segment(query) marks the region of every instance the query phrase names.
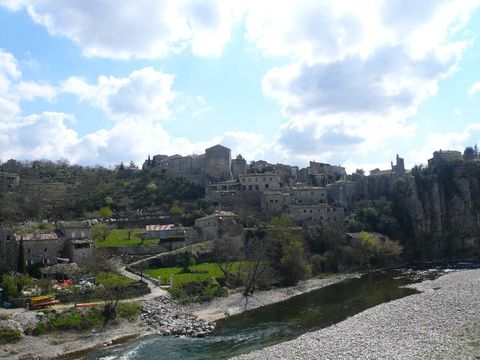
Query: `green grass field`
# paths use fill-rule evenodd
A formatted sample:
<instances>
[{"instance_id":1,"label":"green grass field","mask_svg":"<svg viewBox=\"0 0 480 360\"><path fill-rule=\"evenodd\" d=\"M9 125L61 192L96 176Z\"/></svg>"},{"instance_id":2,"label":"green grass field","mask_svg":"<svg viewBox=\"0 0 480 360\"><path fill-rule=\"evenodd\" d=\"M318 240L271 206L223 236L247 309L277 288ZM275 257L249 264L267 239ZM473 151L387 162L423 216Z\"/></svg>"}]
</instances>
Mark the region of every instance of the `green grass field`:
<instances>
[{"instance_id":1,"label":"green grass field","mask_svg":"<svg viewBox=\"0 0 480 360\"><path fill-rule=\"evenodd\" d=\"M107 284L111 286L126 286L136 282L133 280L122 275L115 273L101 273L96 276L97 285L98 284Z\"/></svg>"},{"instance_id":2,"label":"green grass field","mask_svg":"<svg viewBox=\"0 0 480 360\"><path fill-rule=\"evenodd\" d=\"M144 229L140 228L135 228L133 229L113 229L109 234L105 241L97 241L96 245L100 247L135 247L141 245L142 241L139 236L139 233L144 232ZM151 245L159 243L159 239L145 239L143 243L145 245ZM128 237L129 230L131 230L130 239Z\"/></svg>"},{"instance_id":3,"label":"green grass field","mask_svg":"<svg viewBox=\"0 0 480 360\"><path fill-rule=\"evenodd\" d=\"M168 284L170 280L170 275L173 274L174 287L177 287L182 284L187 282L211 278L223 277L223 274L217 263L205 263L189 267L194 272L206 272L204 273L181 273L182 269L181 267L171 267L151 269L144 270L146 274L155 279L161 278L162 284ZM238 270L240 262L235 262L232 268L232 272Z\"/></svg>"}]
</instances>

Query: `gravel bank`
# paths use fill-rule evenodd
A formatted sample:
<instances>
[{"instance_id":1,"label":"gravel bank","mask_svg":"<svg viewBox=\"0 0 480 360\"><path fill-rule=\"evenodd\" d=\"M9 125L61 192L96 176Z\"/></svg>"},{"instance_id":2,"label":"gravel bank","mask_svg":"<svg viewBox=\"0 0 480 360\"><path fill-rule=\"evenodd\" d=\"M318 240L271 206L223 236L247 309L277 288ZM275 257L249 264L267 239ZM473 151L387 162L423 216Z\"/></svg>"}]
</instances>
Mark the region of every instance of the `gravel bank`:
<instances>
[{"instance_id":1,"label":"gravel bank","mask_svg":"<svg viewBox=\"0 0 480 360\"><path fill-rule=\"evenodd\" d=\"M297 339L237 357L240 359L396 359L480 359L480 270L468 270L449 273L433 281L427 281L412 286L424 292L371 308L336 325L317 331L303 335Z\"/></svg>"},{"instance_id":2,"label":"gravel bank","mask_svg":"<svg viewBox=\"0 0 480 360\"><path fill-rule=\"evenodd\" d=\"M192 304L184 307L186 313L191 313L201 319L208 321L214 321L249 310L257 308L286 300L292 297L307 293L342 281L348 279L361 276L357 273L343 274L332 275L325 278L315 278L303 281L295 286L255 292L252 296L248 298L247 304L245 298L240 292L231 293L228 297L222 298L217 298L208 303L196 304Z\"/></svg>"}]
</instances>

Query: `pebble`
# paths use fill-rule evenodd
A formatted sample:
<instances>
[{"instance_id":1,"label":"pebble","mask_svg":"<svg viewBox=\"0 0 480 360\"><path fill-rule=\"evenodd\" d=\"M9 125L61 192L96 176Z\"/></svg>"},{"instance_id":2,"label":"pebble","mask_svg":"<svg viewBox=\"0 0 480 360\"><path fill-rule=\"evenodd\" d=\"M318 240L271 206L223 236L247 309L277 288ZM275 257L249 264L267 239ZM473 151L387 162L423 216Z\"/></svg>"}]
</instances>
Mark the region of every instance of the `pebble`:
<instances>
[{"instance_id":1,"label":"pebble","mask_svg":"<svg viewBox=\"0 0 480 360\"><path fill-rule=\"evenodd\" d=\"M168 335L197 337L203 337L214 330L215 326L213 323L200 319L181 309L175 302L165 297L154 298L142 302L142 320L146 325L150 327L151 331L157 334L166 336Z\"/></svg>"},{"instance_id":2,"label":"pebble","mask_svg":"<svg viewBox=\"0 0 480 360\"><path fill-rule=\"evenodd\" d=\"M293 340L237 357L237 359L270 359L274 360L283 359L406 359L410 360L423 359L480 359L480 346L477 341L480 336L480 270L469 270L449 273L433 281L428 281L414 285L423 292L374 307L327 328L305 334ZM436 287L436 291L429 291Z\"/></svg>"}]
</instances>

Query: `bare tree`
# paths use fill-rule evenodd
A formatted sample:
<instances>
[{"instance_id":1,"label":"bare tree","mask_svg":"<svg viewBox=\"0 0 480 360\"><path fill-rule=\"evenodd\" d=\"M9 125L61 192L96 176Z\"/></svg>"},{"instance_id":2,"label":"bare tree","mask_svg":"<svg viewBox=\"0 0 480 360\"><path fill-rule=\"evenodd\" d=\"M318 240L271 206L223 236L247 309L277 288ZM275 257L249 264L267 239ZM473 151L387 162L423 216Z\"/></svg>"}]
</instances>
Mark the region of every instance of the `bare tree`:
<instances>
[{"instance_id":1,"label":"bare tree","mask_svg":"<svg viewBox=\"0 0 480 360\"><path fill-rule=\"evenodd\" d=\"M252 295L256 289L259 283L259 281L263 276L267 274L270 269L268 258L269 245L265 238L255 234L248 239L245 248L245 261L241 269L239 269L243 274L244 289L243 294L245 298L245 308L248 304L248 297Z\"/></svg>"},{"instance_id":2,"label":"bare tree","mask_svg":"<svg viewBox=\"0 0 480 360\"><path fill-rule=\"evenodd\" d=\"M222 219L215 238L213 242L214 255L217 263L224 276L226 283L229 284L231 272L236 261L240 260L242 256L241 251L243 244L243 227L233 219Z\"/></svg>"}]
</instances>

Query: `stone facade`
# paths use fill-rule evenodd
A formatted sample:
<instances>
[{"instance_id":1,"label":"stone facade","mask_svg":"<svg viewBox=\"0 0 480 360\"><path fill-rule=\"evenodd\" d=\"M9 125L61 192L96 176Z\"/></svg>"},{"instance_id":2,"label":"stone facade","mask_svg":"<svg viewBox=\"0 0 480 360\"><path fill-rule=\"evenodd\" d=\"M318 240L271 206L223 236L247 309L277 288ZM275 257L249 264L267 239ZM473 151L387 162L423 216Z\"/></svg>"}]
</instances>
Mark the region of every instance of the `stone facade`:
<instances>
[{"instance_id":1,"label":"stone facade","mask_svg":"<svg viewBox=\"0 0 480 360\"><path fill-rule=\"evenodd\" d=\"M260 173L256 174L244 174L239 176L241 191L251 191L260 192L264 191L277 190L281 188L281 179L280 175L273 173Z\"/></svg>"},{"instance_id":2,"label":"stone facade","mask_svg":"<svg viewBox=\"0 0 480 360\"><path fill-rule=\"evenodd\" d=\"M327 202L327 190L322 187L303 187L299 188L287 188L277 191L263 192L261 201L262 209L270 215L287 215L297 222L310 221L343 221L343 208L330 206Z\"/></svg>"},{"instance_id":3,"label":"stone facade","mask_svg":"<svg viewBox=\"0 0 480 360\"><path fill-rule=\"evenodd\" d=\"M192 154L194 155L182 156L177 154L172 156L164 155L155 155L150 160L150 155L143 165L141 169L155 168L159 168L163 169L173 176L182 176L195 181L199 181L207 179L218 181L228 180L232 179L232 169L231 150L221 145L216 145L205 150L205 154L200 155Z\"/></svg>"},{"instance_id":4,"label":"stone facade","mask_svg":"<svg viewBox=\"0 0 480 360\"><path fill-rule=\"evenodd\" d=\"M2 172L4 171L0 172L0 190L16 189L19 185L20 187L20 177L17 173Z\"/></svg>"},{"instance_id":5,"label":"stone facade","mask_svg":"<svg viewBox=\"0 0 480 360\"><path fill-rule=\"evenodd\" d=\"M206 240L210 240L214 239L217 235L221 224L223 219L234 219L236 215L234 213L225 211L220 211L212 214L195 220L195 227L199 229L202 233L203 238Z\"/></svg>"},{"instance_id":6,"label":"stone facade","mask_svg":"<svg viewBox=\"0 0 480 360\"><path fill-rule=\"evenodd\" d=\"M357 200L356 191L356 186L354 182L348 181L338 181L332 184L329 184L326 186L328 198L328 203L332 205L342 207L349 210L353 210L354 205Z\"/></svg>"},{"instance_id":7,"label":"stone facade","mask_svg":"<svg viewBox=\"0 0 480 360\"><path fill-rule=\"evenodd\" d=\"M246 174L248 168L246 160L240 155L238 155L237 158L232 160L232 175L234 179L238 179L241 174Z\"/></svg>"},{"instance_id":8,"label":"stone facade","mask_svg":"<svg viewBox=\"0 0 480 360\"><path fill-rule=\"evenodd\" d=\"M36 233L24 235L15 235L15 239L17 244L17 255L18 253L18 247L23 243L24 250L25 266L32 265L39 263L46 265L57 263L57 258L63 249L64 241L61 240L55 232L48 232L46 233Z\"/></svg>"},{"instance_id":9,"label":"stone facade","mask_svg":"<svg viewBox=\"0 0 480 360\"><path fill-rule=\"evenodd\" d=\"M343 222L344 220L344 212L343 208L339 207L332 207L326 204L320 205L291 205L288 215L296 222L312 221Z\"/></svg>"},{"instance_id":10,"label":"stone facade","mask_svg":"<svg viewBox=\"0 0 480 360\"><path fill-rule=\"evenodd\" d=\"M212 147L205 150L205 166L204 170L207 175L211 178L217 180L223 181L232 179L231 162L231 150L221 145L216 145Z\"/></svg>"},{"instance_id":11,"label":"stone facade","mask_svg":"<svg viewBox=\"0 0 480 360\"><path fill-rule=\"evenodd\" d=\"M17 245L14 232L10 230L6 229L0 229L0 270L4 273L14 271L17 269Z\"/></svg>"},{"instance_id":12,"label":"stone facade","mask_svg":"<svg viewBox=\"0 0 480 360\"><path fill-rule=\"evenodd\" d=\"M7 271L16 271L18 264L18 252L21 243L24 249L24 257L26 266L37 264L51 265L56 264L59 258L68 258L70 262L74 262L81 265L84 260L92 251L92 244L90 227L87 223L75 222L61 222L57 224L57 230L48 232L40 231L23 234L12 229L0 229L0 269Z\"/></svg>"},{"instance_id":13,"label":"stone facade","mask_svg":"<svg viewBox=\"0 0 480 360\"><path fill-rule=\"evenodd\" d=\"M438 150L440 151L435 151L433 154L433 158L429 159L428 162L428 166L432 166L442 162L449 162L462 161L463 157L460 151L444 150Z\"/></svg>"}]
</instances>

